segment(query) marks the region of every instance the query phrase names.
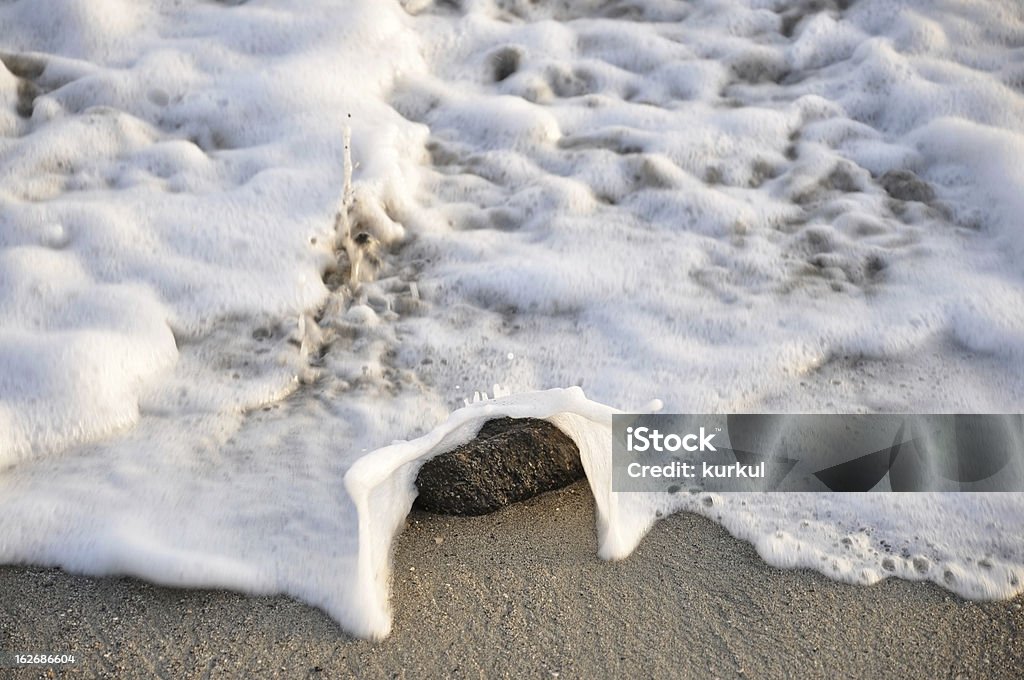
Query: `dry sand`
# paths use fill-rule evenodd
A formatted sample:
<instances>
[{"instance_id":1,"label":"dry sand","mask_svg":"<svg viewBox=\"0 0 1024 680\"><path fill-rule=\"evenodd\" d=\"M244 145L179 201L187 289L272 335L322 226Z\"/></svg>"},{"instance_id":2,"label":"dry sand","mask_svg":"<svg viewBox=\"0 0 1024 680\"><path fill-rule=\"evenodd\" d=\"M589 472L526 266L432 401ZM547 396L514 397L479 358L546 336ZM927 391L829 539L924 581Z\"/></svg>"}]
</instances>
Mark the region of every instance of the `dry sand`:
<instances>
[{"instance_id":1,"label":"dry sand","mask_svg":"<svg viewBox=\"0 0 1024 680\"><path fill-rule=\"evenodd\" d=\"M229 592L175 590L126 579L80 577L49 569L0 567L0 651L74 653L74 666L0 669L0 677L218 678L222 677L397 678L487 677L545 678L660 677L725 678L1024 678L1024 600L978 603L964 601L934 585L889 580L870 588L835 583L813 572L778 570L764 565L752 548L703 518L682 513L659 522L631 558L615 564L597 560L592 501L586 486L579 484L482 518L450 518L414 513L396 545L394 586L394 634L379 644L349 638L322 612L282 597L249 597Z\"/></svg>"}]
</instances>

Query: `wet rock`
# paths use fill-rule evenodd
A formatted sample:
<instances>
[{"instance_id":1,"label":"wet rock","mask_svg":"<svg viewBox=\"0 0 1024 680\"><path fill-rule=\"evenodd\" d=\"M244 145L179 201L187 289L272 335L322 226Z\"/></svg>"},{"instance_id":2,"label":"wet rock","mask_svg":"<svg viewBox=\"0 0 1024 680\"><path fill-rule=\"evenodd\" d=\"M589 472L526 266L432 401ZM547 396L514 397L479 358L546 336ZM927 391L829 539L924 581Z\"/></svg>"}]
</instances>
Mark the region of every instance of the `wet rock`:
<instances>
[{"instance_id":1,"label":"wet rock","mask_svg":"<svg viewBox=\"0 0 1024 680\"><path fill-rule=\"evenodd\" d=\"M915 201L923 203L929 203L935 199L934 190L925 182L912 172L904 170L887 171L879 180L881 185L892 198L904 201Z\"/></svg>"},{"instance_id":2,"label":"wet rock","mask_svg":"<svg viewBox=\"0 0 1024 680\"><path fill-rule=\"evenodd\" d=\"M584 476L578 449L573 441L553 425L544 420L501 418L487 422L475 439L462 446L427 461L420 470L416 483L419 493L414 506L429 512L456 515L483 515L547 491L564 487Z\"/></svg>"}]
</instances>

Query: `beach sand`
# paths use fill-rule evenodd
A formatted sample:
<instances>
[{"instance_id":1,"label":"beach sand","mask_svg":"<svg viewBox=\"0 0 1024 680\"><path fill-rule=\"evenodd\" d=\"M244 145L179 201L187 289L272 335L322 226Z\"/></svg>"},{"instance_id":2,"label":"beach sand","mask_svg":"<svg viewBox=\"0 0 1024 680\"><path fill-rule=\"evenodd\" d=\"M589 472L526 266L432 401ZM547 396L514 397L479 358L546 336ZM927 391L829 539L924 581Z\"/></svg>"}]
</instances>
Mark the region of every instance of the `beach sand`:
<instances>
[{"instance_id":1,"label":"beach sand","mask_svg":"<svg viewBox=\"0 0 1024 680\"><path fill-rule=\"evenodd\" d=\"M413 513L396 545L393 589L394 631L388 639L375 643L350 638L319 610L282 597L250 597L230 592L169 589L126 578L91 578L31 567L0 567L0 651L75 654L75 665L0 670L1 677L217 678L221 677L398 678L480 677L884 678L1024 678L1024 600L969 603L932 584L888 580L871 587L835 583L814 572L770 568L751 548L705 518L683 513L660 521L630 558L613 564L597 559L592 499L584 483L480 518L455 518Z\"/></svg>"}]
</instances>

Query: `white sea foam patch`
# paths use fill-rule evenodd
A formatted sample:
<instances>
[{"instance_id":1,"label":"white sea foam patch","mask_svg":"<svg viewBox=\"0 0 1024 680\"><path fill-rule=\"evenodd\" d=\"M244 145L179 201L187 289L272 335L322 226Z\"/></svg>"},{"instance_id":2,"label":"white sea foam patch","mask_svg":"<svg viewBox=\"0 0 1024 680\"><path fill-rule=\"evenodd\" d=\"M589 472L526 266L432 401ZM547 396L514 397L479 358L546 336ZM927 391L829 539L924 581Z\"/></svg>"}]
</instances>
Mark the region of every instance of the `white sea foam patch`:
<instances>
[{"instance_id":1,"label":"white sea foam patch","mask_svg":"<svg viewBox=\"0 0 1024 680\"><path fill-rule=\"evenodd\" d=\"M1014 301L1020 285L1013 206L1023 187L1009 160L1021 133L1023 98L1006 64L1022 23L1013 3L990 3L962 18L959 4L908 3L900 9L871 1L794 6L786 3L531 3L480 1L453 12L417 4L419 30L432 36L431 75L401 80L393 100L398 109L431 130L417 232L408 252L425 263L420 288L434 307L428 320L411 319L432 352L456 358L425 370L443 393L497 379L519 390L578 383L606 403L647 388L677 410L795 409L878 410L1010 409L1024 401L1018 353L1024 319ZM520 101L515 108L468 115L511 97ZM555 356L541 349L572 344L574 352ZM970 381L955 379L970 352Z\"/></svg>"},{"instance_id":2,"label":"white sea foam patch","mask_svg":"<svg viewBox=\"0 0 1024 680\"><path fill-rule=\"evenodd\" d=\"M0 250L0 343L0 442L0 469L20 457L41 450L61 448L81 439L102 435L138 419L137 392L140 384L166 372L174 363L177 355L174 340L165 320L166 310L149 288L128 283L106 283L93 279L74 257L59 251L28 245Z\"/></svg>"},{"instance_id":3,"label":"white sea foam patch","mask_svg":"<svg viewBox=\"0 0 1024 680\"><path fill-rule=\"evenodd\" d=\"M399 117L382 99L396 73L421 67L416 41L398 4L368 2L234 3L103 0L49 0L4 3L0 10L0 266L4 292L0 322L0 465L98 438L137 422L141 411L237 412L277 398L293 389L299 369L289 356L249 357L254 332L275 341L297 330L299 316L321 304L328 294L320 275L336 255L333 221L342 179L343 127L355 130L360 227L386 244L403 235L402 227L388 216L400 214L415 180L400 149L420 143L421 131Z\"/></svg>"},{"instance_id":4,"label":"white sea foam patch","mask_svg":"<svg viewBox=\"0 0 1024 680\"><path fill-rule=\"evenodd\" d=\"M0 472L0 561L59 565L89 573L127 573L177 585L217 585L255 592L285 592L324 608L351 632L376 637L387 631L386 554L411 498L415 462L470 434L485 407L458 413L435 435L431 429L478 388L498 381L519 396L486 412L548 415L580 443L600 511L603 556L626 555L659 513L689 508L718 519L776 564L809 566L856 583L891 574L932 579L971 597L1010 595L1020 586L1020 502L1016 496L898 497L871 506L850 497L803 499L609 496L601 484L602 409L575 393L532 395L548 387L582 385L597 402L624 405L659 395L670 411L1019 411L1024 408L1024 329L1016 215L1024 181L1013 162L1024 128L1024 74L1016 56L1024 24L1018 2L674 2L382 1L114 2L21 0L0 5L0 274L2 278L0 449ZM355 172L353 228L366 231L368 282L346 282L333 226L342 180L342 126L352 126ZM391 438L425 433L427 439L355 462Z\"/></svg>"},{"instance_id":5,"label":"white sea foam patch","mask_svg":"<svg viewBox=\"0 0 1024 680\"><path fill-rule=\"evenodd\" d=\"M422 351L407 349L407 359L442 356L449 361L420 371L444 393L497 379L517 391L555 384L583 384L591 397L608 404L657 393L672 411L995 411L1024 409L1024 377L1018 357L1024 345L1017 207L1024 185L1011 159L1024 136L1024 89L1016 53L1024 27L1019 3L755 2L530 3L511 0L478 0L454 9L418 2L418 27L435 35L431 74L398 82L393 104L431 130L417 240L408 247L425 265L419 280L432 314L407 323L425 341ZM619 507L642 528L660 513L689 508L721 521L775 565L810 567L842 580L867 584L887 575L933 580L967 597L1003 597L1019 592L1022 547L1019 496L896 496L875 504L856 497L620 497ZM476 103L519 97L517 115L467 116ZM508 133L553 116L552 134Z\"/></svg>"}]
</instances>

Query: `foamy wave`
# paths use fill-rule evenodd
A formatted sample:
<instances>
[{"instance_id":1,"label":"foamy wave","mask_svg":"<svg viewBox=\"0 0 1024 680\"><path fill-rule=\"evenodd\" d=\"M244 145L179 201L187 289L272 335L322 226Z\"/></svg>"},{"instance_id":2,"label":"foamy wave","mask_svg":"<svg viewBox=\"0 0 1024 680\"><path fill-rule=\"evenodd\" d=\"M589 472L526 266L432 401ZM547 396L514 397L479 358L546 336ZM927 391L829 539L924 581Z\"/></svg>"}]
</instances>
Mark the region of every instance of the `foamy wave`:
<instances>
[{"instance_id":1,"label":"foamy wave","mask_svg":"<svg viewBox=\"0 0 1024 680\"><path fill-rule=\"evenodd\" d=\"M869 507L854 497L671 498L611 495L603 486L603 404L637 404L657 394L669 411L1021 411L1024 401L1019 155L1024 138L1024 72L1015 57L1024 23L1018 4L864 0L854 3L470 0L464 3L284 1L212 2L25 0L0 7L0 288L0 561L55 564L90 573L128 573L176 585L219 585L257 592L286 592L322 607L354 633L380 636L387 630L386 555L411 497L416 462L472 432L486 413L547 416L579 441L599 506L603 556L624 556L660 513L690 508L720 521L777 565L814 567L835 578L867 583L887 575L932 579L972 598L1017 593L1022 561L1017 496L892 497ZM352 129L353 191L342 201L345 127ZM477 401L497 382L508 399ZM380 450L396 435L428 438ZM346 235L335 230L340 203L350 224ZM565 385L581 385L594 402L577 391L536 393Z\"/></svg>"}]
</instances>

